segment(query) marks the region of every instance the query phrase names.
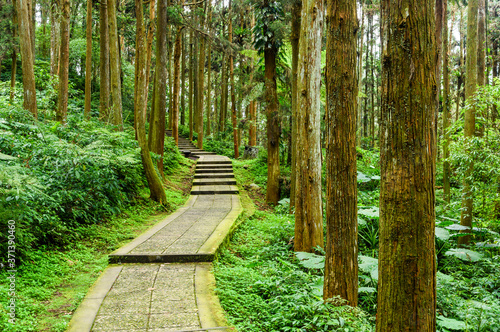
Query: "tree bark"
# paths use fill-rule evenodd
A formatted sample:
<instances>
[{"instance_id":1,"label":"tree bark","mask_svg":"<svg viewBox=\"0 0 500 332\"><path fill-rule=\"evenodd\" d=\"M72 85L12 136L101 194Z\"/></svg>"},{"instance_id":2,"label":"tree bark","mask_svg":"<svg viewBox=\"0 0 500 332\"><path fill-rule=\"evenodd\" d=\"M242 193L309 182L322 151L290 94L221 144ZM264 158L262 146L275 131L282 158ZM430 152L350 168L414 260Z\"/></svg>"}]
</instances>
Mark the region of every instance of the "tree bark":
<instances>
[{"instance_id":1,"label":"tree bark","mask_svg":"<svg viewBox=\"0 0 500 332\"><path fill-rule=\"evenodd\" d=\"M446 203L450 204L450 175L451 173L450 164L448 160L449 156L449 151L450 137L449 128L451 120L450 105L450 88L449 65L450 48L448 36L448 4L447 0L443 0L444 23L443 38L443 133L444 137L443 152L444 163L443 164L443 189L444 199Z\"/></svg>"},{"instance_id":2,"label":"tree bark","mask_svg":"<svg viewBox=\"0 0 500 332\"><path fill-rule=\"evenodd\" d=\"M203 141L204 123L203 119L204 97L204 80L205 58L205 46L206 40L202 35L199 45L199 50L198 73L198 87L197 108L196 125L197 129L196 131L198 135L197 144L198 148L201 149L203 148ZM204 25L204 21L201 24L202 28Z\"/></svg>"},{"instance_id":3,"label":"tree bark","mask_svg":"<svg viewBox=\"0 0 500 332\"><path fill-rule=\"evenodd\" d=\"M208 46L207 55L207 88L206 86L207 92L207 100L206 104L207 108L207 130L206 132L207 136L211 136L211 118L212 114L211 95L211 64L212 66L211 59L211 45L209 42Z\"/></svg>"},{"instance_id":4,"label":"tree bark","mask_svg":"<svg viewBox=\"0 0 500 332\"><path fill-rule=\"evenodd\" d=\"M251 101L249 107L250 120L249 131L249 146L254 147L252 146L256 146L256 103L255 101Z\"/></svg>"},{"instance_id":5,"label":"tree bark","mask_svg":"<svg viewBox=\"0 0 500 332\"><path fill-rule=\"evenodd\" d=\"M66 123L67 113L69 74L69 45L70 13L70 0L61 0L61 21L60 25L61 39L60 57L59 78L59 85L58 108L56 115L56 120L62 123Z\"/></svg>"},{"instance_id":6,"label":"tree bark","mask_svg":"<svg viewBox=\"0 0 500 332\"><path fill-rule=\"evenodd\" d=\"M31 44L30 17L28 9L29 7L29 0L16 0L16 5L19 36L23 36L19 40L22 63L24 97L23 104L23 108L31 112L36 120L38 117L36 95L34 71L34 61Z\"/></svg>"},{"instance_id":7,"label":"tree bark","mask_svg":"<svg viewBox=\"0 0 500 332\"><path fill-rule=\"evenodd\" d=\"M156 0L150 0L149 5L149 23L147 31L147 40L146 44L147 46L146 65L147 72L146 81L146 91L145 89L146 97L146 102L148 99L149 93L151 65L152 57L152 45L154 40L155 30L155 20L156 12L155 10ZM143 113L144 123L146 122L147 114L147 102L145 103ZM154 76L154 70L153 73Z\"/></svg>"},{"instance_id":8,"label":"tree bark","mask_svg":"<svg viewBox=\"0 0 500 332\"><path fill-rule=\"evenodd\" d=\"M110 63L110 72L111 94L112 103L111 114L111 123L116 126L119 130L123 130L122 107L121 84L121 69L117 27L116 12L117 12L115 0L107 0L108 9L109 39Z\"/></svg>"},{"instance_id":9,"label":"tree bark","mask_svg":"<svg viewBox=\"0 0 500 332\"><path fill-rule=\"evenodd\" d=\"M180 108L180 113L181 111L180 119L181 125L185 125L185 101L186 89L185 85L186 57L186 44L184 34L184 32L182 32L182 53L181 58L182 56L181 65L181 87Z\"/></svg>"},{"instance_id":10,"label":"tree bark","mask_svg":"<svg viewBox=\"0 0 500 332\"><path fill-rule=\"evenodd\" d=\"M378 298L376 332L396 331L436 331L436 270L435 247L435 158L436 148L435 127L436 60L434 0L405 0L401 1L383 0L381 7L381 17L383 44L382 55L382 111L380 135L380 159L381 169Z\"/></svg>"},{"instance_id":11,"label":"tree bark","mask_svg":"<svg viewBox=\"0 0 500 332\"><path fill-rule=\"evenodd\" d=\"M174 52L174 78L172 110L172 136L174 139L177 146L178 144L179 106L180 80L180 61L182 45L182 27L177 28L177 35L175 43Z\"/></svg>"},{"instance_id":12,"label":"tree bark","mask_svg":"<svg viewBox=\"0 0 500 332\"><path fill-rule=\"evenodd\" d=\"M15 86L17 70L17 53L15 49L13 49L12 56L12 61L11 76L10 95L10 101L11 105L14 101L15 95Z\"/></svg>"},{"instance_id":13,"label":"tree bark","mask_svg":"<svg viewBox=\"0 0 500 332\"><path fill-rule=\"evenodd\" d=\"M321 181L320 102L321 68L321 45L324 17L324 0L303 0L301 14L301 22L299 42L299 53L297 66L296 107L296 163L295 170L296 174L295 197L295 227L294 250L298 251L313 252L317 246L324 247Z\"/></svg>"},{"instance_id":14,"label":"tree bark","mask_svg":"<svg viewBox=\"0 0 500 332\"><path fill-rule=\"evenodd\" d=\"M166 203L167 201L165 192L159 176L157 174L150 156L147 137L146 136L144 118L142 112L147 101L145 91L147 87L146 83L148 70L146 67L147 60L145 34L145 30L143 20L143 13L142 0L135 0L136 17L137 21L136 52L136 84L134 115L134 119L136 123L137 138L141 151L141 158L150 190L150 198L161 203Z\"/></svg>"},{"instance_id":15,"label":"tree bark","mask_svg":"<svg viewBox=\"0 0 500 332\"><path fill-rule=\"evenodd\" d=\"M292 141L291 148L292 152L291 161L291 178L290 201L290 211L294 211L295 203L296 173L296 164L297 146L296 142L297 132L297 99L298 95L297 90L297 73L299 53L299 46L301 22L302 0L295 0L292 8L291 31L290 41L292 49L291 86L292 95L291 99L292 123L291 133Z\"/></svg>"},{"instance_id":16,"label":"tree bark","mask_svg":"<svg viewBox=\"0 0 500 332\"><path fill-rule=\"evenodd\" d=\"M50 43L51 41L50 56L50 74L52 78L56 75L58 75L59 59L59 48L60 44L59 40L60 34L59 30L58 9L57 0L52 0L52 2L50 5L50 15L49 15L51 26L51 36Z\"/></svg>"},{"instance_id":17,"label":"tree bark","mask_svg":"<svg viewBox=\"0 0 500 332\"><path fill-rule=\"evenodd\" d=\"M268 165L267 179L266 202L269 204L276 205L279 199L279 178L280 174L279 153L280 126L279 115L279 107L277 95L276 70L276 59L278 51L275 45L264 49L265 77L265 98L267 106L266 114L267 118L267 148L268 152L267 167ZM268 27L264 25L264 35L271 33ZM268 5L268 0L264 0L264 6Z\"/></svg>"},{"instance_id":18,"label":"tree bark","mask_svg":"<svg viewBox=\"0 0 500 332\"><path fill-rule=\"evenodd\" d=\"M471 0L468 2L467 25L467 44L466 63L465 94L466 102L470 105L465 110L464 135L467 142L475 135L475 108L473 98L476 91L477 77L478 31L478 0ZM462 192L461 225L471 228L460 232L469 234L472 228L473 210L473 199L471 175L475 167L472 158L469 162L465 175ZM470 235L465 235L458 238L458 244L464 246L470 244ZM472 153L469 149L467 152Z\"/></svg>"},{"instance_id":19,"label":"tree bark","mask_svg":"<svg viewBox=\"0 0 500 332\"><path fill-rule=\"evenodd\" d=\"M225 125L227 116L228 98L229 91L228 86L228 82L227 67L226 58L227 58L225 54L222 54L222 90L221 103L220 110L221 108L219 123L220 131L223 132L225 131Z\"/></svg>"},{"instance_id":20,"label":"tree bark","mask_svg":"<svg viewBox=\"0 0 500 332\"><path fill-rule=\"evenodd\" d=\"M485 85L486 59L486 25L485 4L485 0L478 0L478 39L477 44L478 44L477 67L477 86L481 87ZM479 116L480 119L478 128L476 130L476 135L480 137L484 136L485 128L485 124L487 116L487 110L483 110Z\"/></svg>"},{"instance_id":21,"label":"tree bark","mask_svg":"<svg viewBox=\"0 0 500 332\"><path fill-rule=\"evenodd\" d=\"M109 122L110 114L109 106L110 98L110 80L109 37L108 14L107 0L104 0L99 3L100 9L100 79L100 100L99 117L101 121Z\"/></svg>"},{"instance_id":22,"label":"tree bark","mask_svg":"<svg viewBox=\"0 0 500 332\"><path fill-rule=\"evenodd\" d=\"M89 120L91 115L91 90L92 68L92 0L87 0L87 6L86 29L86 61L85 84L85 101L84 116L86 120Z\"/></svg>"},{"instance_id":23,"label":"tree bark","mask_svg":"<svg viewBox=\"0 0 500 332\"><path fill-rule=\"evenodd\" d=\"M194 58L193 53L194 48L193 47L194 38L194 34L192 30L191 29L190 36L190 46L189 55L190 59L189 72L189 101L188 99L189 105L189 140L192 141L193 139L193 122L194 90L194 77L193 62Z\"/></svg>"},{"instance_id":24,"label":"tree bark","mask_svg":"<svg viewBox=\"0 0 500 332\"><path fill-rule=\"evenodd\" d=\"M239 158L239 147L238 130L236 108L235 81L234 80L234 60L231 52L229 55L230 78L231 88L231 100L232 120L233 134L234 156L235 159ZM232 19L231 0L230 2L230 10L228 32L228 37L229 43L232 43L233 38L232 23Z\"/></svg>"},{"instance_id":25,"label":"tree bark","mask_svg":"<svg viewBox=\"0 0 500 332\"><path fill-rule=\"evenodd\" d=\"M157 164L161 176L163 177L163 165L164 145L165 131L167 80L167 59L168 55L167 48L167 35L166 31L167 19L167 6L166 1L157 1L157 21L156 52L155 84L153 97L154 101L154 107L151 111L150 119L150 125L148 139L148 146L151 151L161 156Z\"/></svg>"},{"instance_id":26,"label":"tree bark","mask_svg":"<svg viewBox=\"0 0 500 332\"><path fill-rule=\"evenodd\" d=\"M339 1L327 0L327 29L326 82L327 100L326 123L327 148L326 161L326 210L327 234L324 288L323 296L325 300L337 296L347 300L348 304L357 307L358 297L357 231L357 201L356 134L358 85L357 68L356 31L358 27L357 23L356 2L345 0Z\"/></svg>"}]
</instances>

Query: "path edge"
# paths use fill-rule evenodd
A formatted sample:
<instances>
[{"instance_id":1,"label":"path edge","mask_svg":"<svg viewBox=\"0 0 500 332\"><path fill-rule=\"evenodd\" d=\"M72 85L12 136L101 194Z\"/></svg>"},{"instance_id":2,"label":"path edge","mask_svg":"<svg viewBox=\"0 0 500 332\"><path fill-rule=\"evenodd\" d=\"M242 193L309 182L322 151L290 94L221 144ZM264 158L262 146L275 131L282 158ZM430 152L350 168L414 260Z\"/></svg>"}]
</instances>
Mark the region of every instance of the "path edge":
<instances>
[{"instance_id":1,"label":"path edge","mask_svg":"<svg viewBox=\"0 0 500 332\"><path fill-rule=\"evenodd\" d=\"M123 266L108 266L101 275L91 287L73 315L68 325L66 332L86 332L91 331L95 318L104 299L107 294L112 287L115 281L122 270Z\"/></svg>"}]
</instances>

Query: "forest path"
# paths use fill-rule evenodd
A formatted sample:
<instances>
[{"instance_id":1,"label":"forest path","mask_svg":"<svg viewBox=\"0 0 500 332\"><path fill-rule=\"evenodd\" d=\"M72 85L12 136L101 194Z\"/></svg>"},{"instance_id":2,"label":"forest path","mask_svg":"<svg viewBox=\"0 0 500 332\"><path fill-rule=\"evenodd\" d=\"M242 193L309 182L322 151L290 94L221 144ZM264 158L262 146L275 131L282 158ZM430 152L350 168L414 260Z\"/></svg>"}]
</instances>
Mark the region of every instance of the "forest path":
<instances>
[{"instance_id":1,"label":"forest path","mask_svg":"<svg viewBox=\"0 0 500 332\"><path fill-rule=\"evenodd\" d=\"M161 331L165 332L196 331L229 331L218 298L214 295L215 280L211 272L211 264L217 251L230 231L242 210L230 159L197 149L188 140L180 139L179 148L192 156L199 157L197 164L191 195L186 204L128 244L118 249L109 256L110 264L90 290L74 314L67 331Z\"/></svg>"}]
</instances>

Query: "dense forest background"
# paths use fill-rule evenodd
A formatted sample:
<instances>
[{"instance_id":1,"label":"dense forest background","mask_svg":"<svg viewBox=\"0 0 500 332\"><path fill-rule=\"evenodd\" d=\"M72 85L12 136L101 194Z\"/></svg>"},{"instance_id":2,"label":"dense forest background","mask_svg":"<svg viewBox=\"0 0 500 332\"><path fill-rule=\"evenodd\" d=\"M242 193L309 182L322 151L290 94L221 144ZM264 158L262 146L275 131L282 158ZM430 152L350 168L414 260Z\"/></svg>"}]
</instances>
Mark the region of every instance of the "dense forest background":
<instances>
[{"instance_id":1,"label":"dense forest background","mask_svg":"<svg viewBox=\"0 0 500 332\"><path fill-rule=\"evenodd\" d=\"M8 251L10 219L16 223L16 262L25 291L19 291L18 330L64 330L72 310L47 311L42 303L52 302L73 253L94 250L103 256L131 234L115 234L123 222L134 229L140 221L124 222L122 216L174 210L187 196L182 184L192 163L177 149L178 135L190 138L198 147L233 158L239 183L258 208L235 235L235 248L225 250L216 268L219 296L232 324L244 331L383 331L408 329L414 331L496 331L500 329L500 91L499 86L500 2L496 1L340 1L302 0L158 1L0 0L0 216L2 253ZM1 327L10 331L6 294L2 296ZM90 255L76 263L83 272L96 256ZM77 305L82 295L72 294L70 307ZM5 267L10 263L4 254L0 260ZM103 259L93 273L106 266ZM47 317L39 326L36 317Z\"/></svg>"}]
</instances>

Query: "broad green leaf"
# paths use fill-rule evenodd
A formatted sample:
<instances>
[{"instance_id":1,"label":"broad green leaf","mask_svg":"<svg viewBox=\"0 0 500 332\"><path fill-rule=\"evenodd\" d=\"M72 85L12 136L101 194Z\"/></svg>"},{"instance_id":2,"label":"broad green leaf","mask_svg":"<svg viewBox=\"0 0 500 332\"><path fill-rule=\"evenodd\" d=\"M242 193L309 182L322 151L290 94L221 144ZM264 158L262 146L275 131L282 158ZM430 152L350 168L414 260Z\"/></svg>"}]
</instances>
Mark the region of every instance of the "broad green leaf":
<instances>
[{"instance_id":1,"label":"broad green leaf","mask_svg":"<svg viewBox=\"0 0 500 332\"><path fill-rule=\"evenodd\" d=\"M466 249L458 248L454 249L451 249L445 253L445 255L450 256L454 256L464 261L472 262L476 262L482 260L483 256L481 253L474 251Z\"/></svg>"},{"instance_id":2,"label":"broad green leaf","mask_svg":"<svg viewBox=\"0 0 500 332\"><path fill-rule=\"evenodd\" d=\"M436 227L435 230L435 236L441 240L445 241L449 239L450 238L450 234L448 230L444 229L445 228Z\"/></svg>"},{"instance_id":3,"label":"broad green leaf","mask_svg":"<svg viewBox=\"0 0 500 332\"><path fill-rule=\"evenodd\" d=\"M0 152L0 160L5 160L9 161L12 160L16 160L19 158L11 156L6 154L4 154Z\"/></svg>"},{"instance_id":4,"label":"broad green leaf","mask_svg":"<svg viewBox=\"0 0 500 332\"><path fill-rule=\"evenodd\" d=\"M371 178L364 174L360 172L358 172L357 177L357 181L359 182L366 183L364 182L368 182L372 179Z\"/></svg>"},{"instance_id":5,"label":"broad green leaf","mask_svg":"<svg viewBox=\"0 0 500 332\"><path fill-rule=\"evenodd\" d=\"M378 218L379 216L379 208L377 207L374 207L370 208L362 208L358 210L358 214L366 216L370 218Z\"/></svg>"},{"instance_id":6,"label":"broad green leaf","mask_svg":"<svg viewBox=\"0 0 500 332\"><path fill-rule=\"evenodd\" d=\"M301 252L296 252L295 254L301 265L306 268L313 269L323 269L325 265L325 257L323 256L317 255L313 253Z\"/></svg>"},{"instance_id":7,"label":"broad green leaf","mask_svg":"<svg viewBox=\"0 0 500 332\"><path fill-rule=\"evenodd\" d=\"M359 255L358 257L358 261L360 262L358 265L359 270L365 273L370 273L378 268L378 259L367 256Z\"/></svg>"},{"instance_id":8,"label":"broad green leaf","mask_svg":"<svg viewBox=\"0 0 500 332\"><path fill-rule=\"evenodd\" d=\"M459 224L454 224L444 227L449 230L457 231L466 230L470 230L470 227L461 225Z\"/></svg>"},{"instance_id":9,"label":"broad green leaf","mask_svg":"<svg viewBox=\"0 0 500 332\"><path fill-rule=\"evenodd\" d=\"M438 317L437 324L442 327L453 330L457 331L461 331L466 329L466 325L464 322L453 319L447 318L441 315L439 316Z\"/></svg>"},{"instance_id":10,"label":"broad green leaf","mask_svg":"<svg viewBox=\"0 0 500 332\"><path fill-rule=\"evenodd\" d=\"M358 290L359 293L375 293L376 291L376 289L372 287L359 287Z\"/></svg>"}]
</instances>

